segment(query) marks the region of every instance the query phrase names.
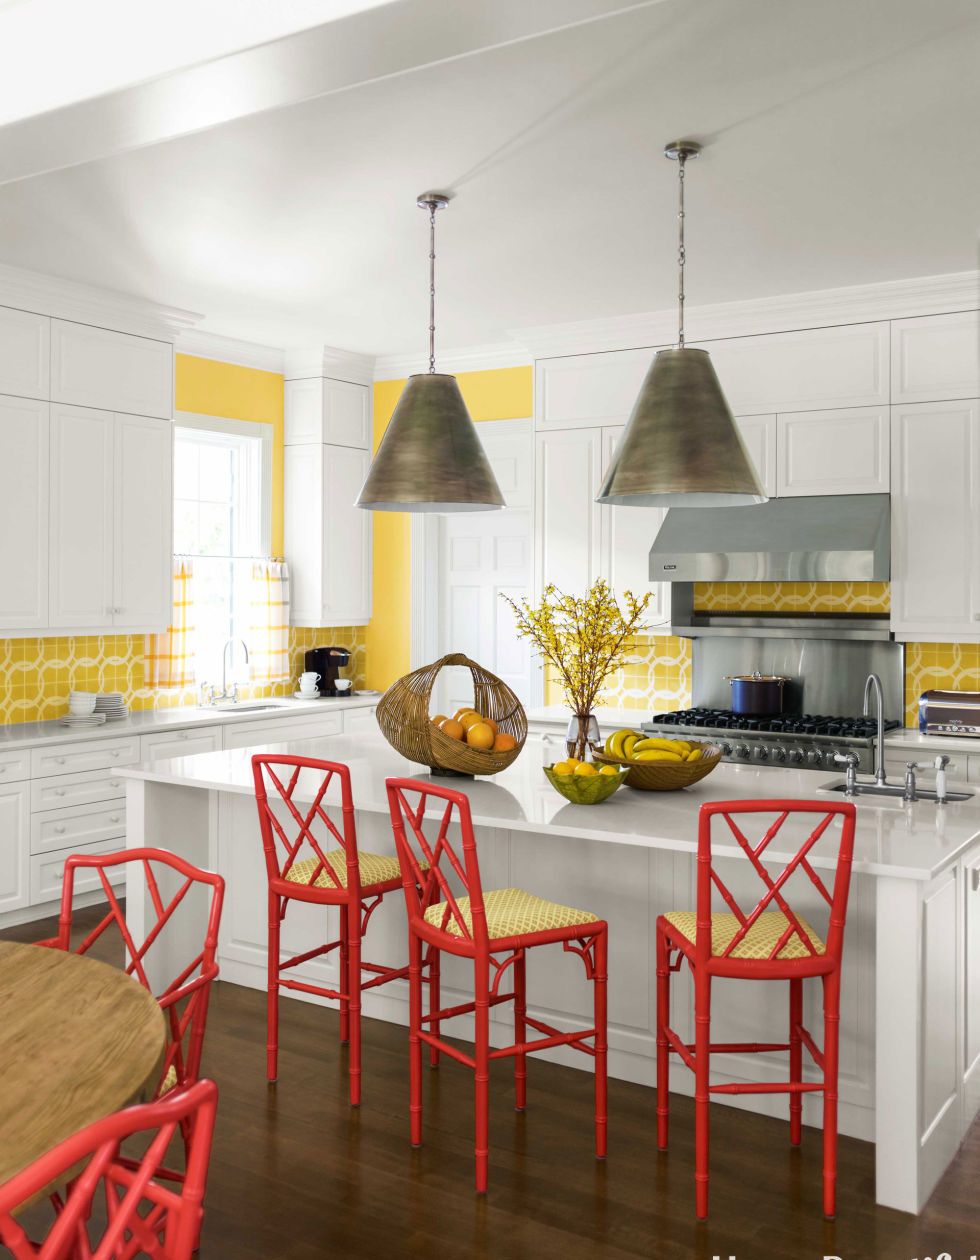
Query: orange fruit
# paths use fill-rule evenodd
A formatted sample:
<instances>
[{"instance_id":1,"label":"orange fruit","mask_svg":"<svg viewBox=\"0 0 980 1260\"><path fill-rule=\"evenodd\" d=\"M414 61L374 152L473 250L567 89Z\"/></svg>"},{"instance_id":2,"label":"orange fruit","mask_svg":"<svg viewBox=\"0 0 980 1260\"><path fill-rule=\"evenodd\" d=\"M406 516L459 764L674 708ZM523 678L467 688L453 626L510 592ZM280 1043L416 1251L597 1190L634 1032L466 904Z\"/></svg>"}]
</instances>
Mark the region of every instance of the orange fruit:
<instances>
[{"instance_id":1,"label":"orange fruit","mask_svg":"<svg viewBox=\"0 0 980 1260\"><path fill-rule=\"evenodd\" d=\"M487 718L483 718L482 721L491 728L491 729L496 737L498 730L496 722L491 719Z\"/></svg>"},{"instance_id":2,"label":"orange fruit","mask_svg":"<svg viewBox=\"0 0 980 1260\"><path fill-rule=\"evenodd\" d=\"M444 715L439 714L434 716L429 720L435 725L439 726L448 719Z\"/></svg>"},{"instance_id":3,"label":"orange fruit","mask_svg":"<svg viewBox=\"0 0 980 1260\"><path fill-rule=\"evenodd\" d=\"M498 752L505 752L513 750L517 744L516 738L511 734L504 732L497 733L493 742L493 751Z\"/></svg>"},{"instance_id":4,"label":"orange fruit","mask_svg":"<svg viewBox=\"0 0 980 1260\"><path fill-rule=\"evenodd\" d=\"M469 745L477 749L490 750L494 743L494 733L490 726L483 722L479 722L469 726L466 735L466 740Z\"/></svg>"},{"instance_id":5,"label":"orange fruit","mask_svg":"<svg viewBox=\"0 0 980 1260\"><path fill-rule=\"evenodd\" d=\"M477 724L481 724L485 721L480 714L471 710L464 714L458 719L466 730Z\"/></svg>"},{"instance_id":6,"label":"orange fruit","mask_svg":"<svg viewBox=\"0 0 980 1260\"><path fill-rule=\"evenodd\" d=\"M474 712L471 708L461 708L455 712L453 720L460 721L464 715Z\"/></svg>"},{"instance_id":7,"label":"orange fruit","mask_svg":"<svg viewBox=\"0 0 980 1260\"><path fill-rule=\"evenodd\" d=\"M464 728L459 722L453 719L446 719L442 724L441 729L444 734L451 738L462 740L464 737Z\"/></svg>"}]
</instances>

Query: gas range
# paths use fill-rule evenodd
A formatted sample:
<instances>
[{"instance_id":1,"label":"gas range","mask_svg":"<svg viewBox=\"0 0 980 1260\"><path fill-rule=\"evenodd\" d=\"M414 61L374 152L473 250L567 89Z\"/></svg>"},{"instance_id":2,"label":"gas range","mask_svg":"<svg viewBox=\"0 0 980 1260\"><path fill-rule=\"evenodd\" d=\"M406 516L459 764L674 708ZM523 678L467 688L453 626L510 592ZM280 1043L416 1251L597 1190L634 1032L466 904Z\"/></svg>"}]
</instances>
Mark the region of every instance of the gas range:
<instances>
[{"instance_id":1,"label":"gas range","mask_svg":"<svg viewBox=\"0 0 980 1260\"><path fill-rule=\"evenodd\" d=\"M837 753L855 753L859 759L859 771L873 771L876 721L870 718L804 714L787 714L755 717L736 714L729 710L700 707L656 715L641 725L644 730L656 734L687 736L710 740L722 747L724 761L778 765L803 768L840 770L834 758ZM885 721L886 731L898 727L898 720Z\"/></svg>"}]
</instances>

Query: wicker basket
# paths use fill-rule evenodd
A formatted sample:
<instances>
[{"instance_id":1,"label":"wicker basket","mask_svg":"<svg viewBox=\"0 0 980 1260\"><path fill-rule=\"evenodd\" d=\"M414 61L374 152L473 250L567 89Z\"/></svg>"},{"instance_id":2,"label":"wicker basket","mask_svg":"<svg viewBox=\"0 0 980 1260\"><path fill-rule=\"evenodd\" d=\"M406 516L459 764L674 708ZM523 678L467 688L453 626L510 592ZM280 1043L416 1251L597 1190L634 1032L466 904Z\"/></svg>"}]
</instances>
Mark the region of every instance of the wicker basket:
<instances>
[{"instance_id":1,"label":"wicker basket","mask_svg":"<svg viewBox=\"0 0 980 1260\"><path fill-rule=\"evenodd\" d=\"M594 759L600 763L618 765L628 770L626 785L640 790L663 791L676 790L690 786L710 774L721 761L722 751L718 745L707 743L701 745L701 758L692 762L636 761L608 756L599 750L594 752Z\"/></svg>"},{"instance_id":2,"label":"wicker basket","mask_svg":"<svg viewBox=\"0 0 980 1260\"><path fill-rule=\"evenodd\" d=\"M408 760L430 766L434 771L473 775L493 775L507 768L521 752L527 736L527 719L520 701L504 682L464 655L456 652L399 679L384 693L377 707L377 719L382 733L395 750ZM430 697L437 675L444 666L464 666L469 668L473 679L475 709L495 723L499 732L511 734L517 742L514 749L504 752L480 750L445 734L430 721Z\"/></svg>"}]
</instances>

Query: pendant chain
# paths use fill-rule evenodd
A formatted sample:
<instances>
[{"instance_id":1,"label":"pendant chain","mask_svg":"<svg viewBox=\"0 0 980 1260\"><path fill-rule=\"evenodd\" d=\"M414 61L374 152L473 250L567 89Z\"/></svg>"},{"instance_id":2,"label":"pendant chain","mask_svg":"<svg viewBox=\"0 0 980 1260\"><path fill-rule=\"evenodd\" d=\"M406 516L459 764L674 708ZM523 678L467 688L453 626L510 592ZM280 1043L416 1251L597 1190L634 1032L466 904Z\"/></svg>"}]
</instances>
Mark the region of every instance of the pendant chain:
<instances>
[{"instance_id":1,"label":"pendant chain","mask_svg":"<svg viewBox=\"0 0 980 1260\"><path fill-rule=\"evenodd\" d=\"M435 230L436 205L430 204L430 245L429 258L430 272L429 281L429 374L435 374Z\"/></svg>"},{"instance_id":2,"label":"pendant chain","mask_svg":"<svg viewBox=\"0 0 980 1260\"><path fill-rule=\"evenodd\" d=\"M678 348L683 349L685 345L684 316L685 310L685 265L686 261L685 238L685 201L684 197L686 156L682 154L678 157L679 191L679 204L678 215L679 237L678 257L679 273L679 286L678 293L679 315Z\"/></svg>"}]
</instances>

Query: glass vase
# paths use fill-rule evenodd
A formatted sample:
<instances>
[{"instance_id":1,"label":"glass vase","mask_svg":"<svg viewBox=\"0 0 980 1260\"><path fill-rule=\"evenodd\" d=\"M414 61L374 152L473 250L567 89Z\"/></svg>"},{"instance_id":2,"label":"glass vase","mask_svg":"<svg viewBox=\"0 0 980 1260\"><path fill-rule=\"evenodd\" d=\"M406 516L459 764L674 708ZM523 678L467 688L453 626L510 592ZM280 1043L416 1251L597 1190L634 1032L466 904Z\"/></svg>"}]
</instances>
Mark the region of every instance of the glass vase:
<instances>
[{"instance_id":1,"label":"glass vase","mask_svg":"<svg viewBox=\"0 0 980 1260\"><path fill-rule=\"evenodd\" d=\"M590 713L583 714L573 714L570 720L566 736L566 743L567 755L582 760L587 760L590 752L590 745L599 743L600 737L598 723L594 714Z\"/></svg>"}]
</instances>

